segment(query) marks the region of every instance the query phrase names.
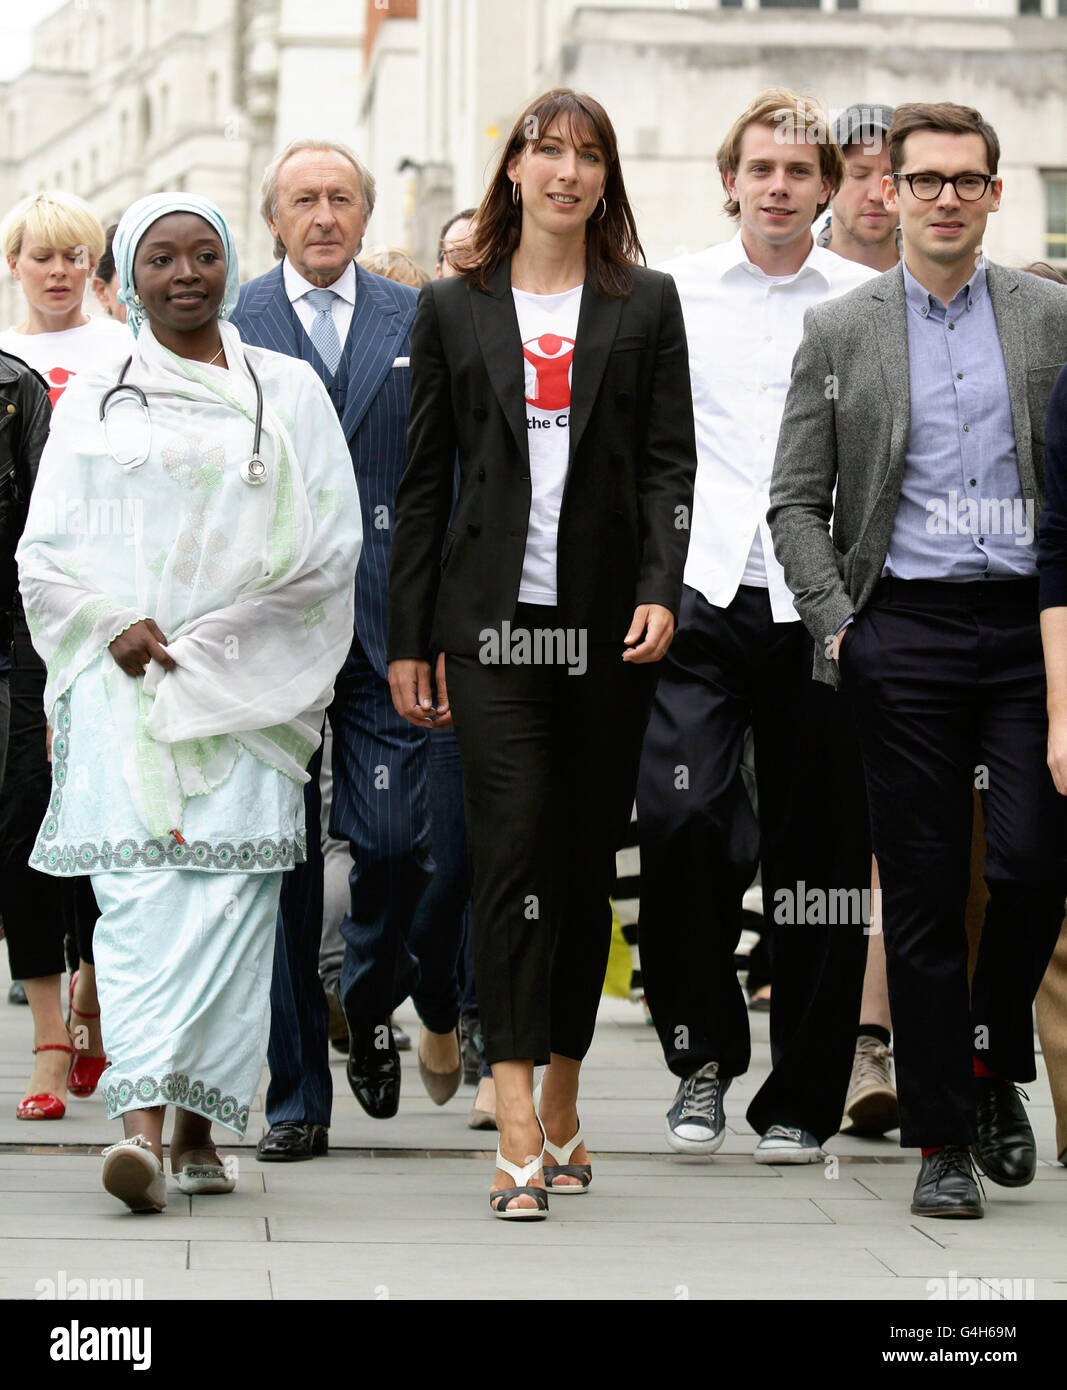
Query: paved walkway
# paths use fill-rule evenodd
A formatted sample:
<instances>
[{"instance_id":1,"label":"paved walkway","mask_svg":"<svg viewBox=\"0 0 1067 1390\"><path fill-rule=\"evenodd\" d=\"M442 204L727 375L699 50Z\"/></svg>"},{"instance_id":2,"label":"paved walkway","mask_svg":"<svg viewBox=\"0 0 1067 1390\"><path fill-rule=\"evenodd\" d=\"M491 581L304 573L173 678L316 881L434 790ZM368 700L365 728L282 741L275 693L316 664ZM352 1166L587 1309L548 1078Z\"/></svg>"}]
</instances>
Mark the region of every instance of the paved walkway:
<instances>
[{"instance_id":1,"label":"paved walkway","mask_svg":"<svg viewBox=\"0 0 1067 1390\"><path fill-rule=\"evenodd\" d=\"M370 1121L348 1092L341 1055L334 1054L335 1108L330 1157L294 1165L257 1164L253 1144L263 1129L262 1092L257 1098L246 1145L219 1147L240 1157L239 1189L230 1196L190 1198L173 1191L164 1215L136 1217L126 1212L100 1188L98 1148L120 1136L104 1119L100 1098L71 1099L61 1123L18 1123L13 1112L27 1075L31 1042L28 1010L0 1003L0 1297L34 1298L41 1280L126 1279L148 1299L629 1297L640 1298L928 1299L930 1279L1032 1279L1036 1299L1067 1299L1067 1170L1055 1163L1051 1101L1044 1069L1028 1093L1042 1161L1035 1184L1018 1192L987 1186L990 1199L983 1221L939 1222L908 1214L918 1157L894 1142L835 1138L829 1146L836 1162L797 1168L756 1166L743 1112L769 1063L766 1015L754 1015L753 1069L728 1092L726 1145L713 1160L696 1161L669 1154L663 1140L663 1116L674 1090L654 1035L636 1006L605 998L583 1081L582 1118L595 1169L594 1188L581 1200L556 1198L548 1222L521 1225L496 1221L488 1213L489 1138L465 1127L474 1090L466 1087L443 1109L433 1106L421 1089L413 1053L405 1054L401 1110L392 1122ZM7 996L6 952L0 948L0 1002ZM409 1004L398 1016L417 1033Z\"/></svg>"}]
</instances>

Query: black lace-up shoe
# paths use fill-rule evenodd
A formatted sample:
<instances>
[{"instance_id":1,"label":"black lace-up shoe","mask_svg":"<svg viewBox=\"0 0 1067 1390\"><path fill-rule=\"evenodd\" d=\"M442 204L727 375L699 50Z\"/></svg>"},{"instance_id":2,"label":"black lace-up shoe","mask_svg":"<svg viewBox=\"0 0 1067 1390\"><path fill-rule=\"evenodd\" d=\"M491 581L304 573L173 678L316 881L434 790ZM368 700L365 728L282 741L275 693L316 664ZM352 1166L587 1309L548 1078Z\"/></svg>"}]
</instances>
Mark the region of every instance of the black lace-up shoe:
<instances>
[{"instance_id":1,"label":"black lace-up shoe","mask_svg":"<svg viewBox=\"0 0 1067 1390\"><path fill-rule=\"evenodd\" d=\"M979 1218L983 1216L982 1202L970 1152L967 1148L959 1146L948 1146L938 1149L923 1159L911 1206L912 1214L930 1217L965 1218Z\"/></svg>"},{"instance_id":2,"label":"black lace-up shoe","mask_svg":"<svg viewBox=\"0 0 1067 1390\"><path fill-rule=\"evenodd\" d=\"M719 1063L710 1061L688 1078L680 1082L673 1104L666 1117L665 1132L668 1146L677 1153L710 1155L721 1146L725 1136L724 1095L732 1078L719 1078Z\"/></svg>"},{"instance_id":3,"label":"black lace-up shoe","mask_svg":"<svg viewBox=\"0 0 1067 1390\"><path fill-rule=\"evenodd\" d=\"M1022 1103L1025 1093L1011 1081L992 1078L977 1078L976 1083L978 1141L971 1147L974 1160L984 1175L997 1184L1009 1187L1017 1187L1029 1184L1035 1176L1037 1159L1035 1138Z\"/></svg>"}]
</instances>

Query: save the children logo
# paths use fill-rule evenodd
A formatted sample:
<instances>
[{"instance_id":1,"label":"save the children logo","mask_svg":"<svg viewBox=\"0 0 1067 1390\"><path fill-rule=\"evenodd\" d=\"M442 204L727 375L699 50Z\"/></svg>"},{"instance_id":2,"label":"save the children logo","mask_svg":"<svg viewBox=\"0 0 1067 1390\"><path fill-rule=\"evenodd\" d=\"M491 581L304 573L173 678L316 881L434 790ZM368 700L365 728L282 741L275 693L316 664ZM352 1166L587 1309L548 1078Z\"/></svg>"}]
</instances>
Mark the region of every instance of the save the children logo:
<instances>
[{"instance_id":1,"label":"save the children logo","mask_svg":"<svg viewBox=\"0 0 1067 1390\"><path fill-rule=\"evenodd\" d=\"M44 375L49 387L49 397L51 406L54 409L67 384L77 374L72 371L59 367L48 370Z\"/></svg>"},{"instance_id":2,"label":"save the children logo","mask_svg":"<svg viewBox=\"0 0 1067 1390\"><path fill-rule=\"evenodd\" d=\"M569 409L571 402L571 375L575 344L574 340L553 334L542 334L523 343L525 378L525 395L527 404L541 411L557 411ZM556 424L567 425L567 419L557 419Z\"/></svg>"}]
</instances>

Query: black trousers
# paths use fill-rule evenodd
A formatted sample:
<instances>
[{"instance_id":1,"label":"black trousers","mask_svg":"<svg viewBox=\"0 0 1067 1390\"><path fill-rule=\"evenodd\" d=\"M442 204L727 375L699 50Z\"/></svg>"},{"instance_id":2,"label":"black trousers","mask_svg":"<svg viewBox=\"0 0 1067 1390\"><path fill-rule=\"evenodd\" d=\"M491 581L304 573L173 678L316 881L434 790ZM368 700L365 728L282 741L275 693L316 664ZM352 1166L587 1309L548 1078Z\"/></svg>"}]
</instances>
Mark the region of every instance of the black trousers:
<instances>
[{"instance_id":1,"label":"black trousers","mask_svg":"<svg viewBox=\"0 0 1067 1390\"><path fill-rule=\"evenodd\" d=\"M766 590L742 587L727 609L716 608L687 585L674 642L664 661L641 761L638 792L642 874L640 953L648 1001L670 1071L685 1078L712 1060L727 1078L745 1073L750 1061L749 1019L733 960L742 924L741 899L752 873L745 832L751 813L740 770L746 727L753 726L764 911L773 969L771 1040L773 1070L747 1109L749 1122L761 1134L773 1124L799 1126L824 1141L839 1128L854 1052L866 951L865 913L870 882L870 846L861 763L838 697L812 680L812 642L800 623L774 623Z\"/></svg>"},{"instance_id":2,"label":"black trousers","mask_svg":"<svg viewBox=\"0 0 1067 1390\"><path fill-rule=\"evenodd\" d=\"M88 877L61 879L38 872L27 863L51 796L51 770L46 751L46 722L43 705L46 672L32 645L21 608L15 619L15 664L8 677L11 708L6 768L0 794L0 913L3 919L12 978L26 980L61 974L67 966L64 938L71 935L81 958L92 963L92 932L99 914Z\"/></svg>"},{"instance_id":3,"label":"black trousers","mask_svg":"<svg viewBox=\"0 0 1067 1390\"><path fill-rule=\"evenodd\" d=\"M1067 892L1067 814L1047 768L1046 686L1038 623L1037 580L953 582L883 580L842 643L841 669L862 747L880 878L903 1145L968 1144L975 1139L973 1061L976 1055L997 1074L1020 1082L1035 1078L1031 1005L1058 936ZM990 895L969 999L965 915L970 863L973 786L982 797L986 838L985 876Z\"/></svg>"},{"instance_id":4,"label":"black trousers","mask_svg":"<svg viewBox=\"0 0 1067 1390\"><path fill-rule=\"evenodd\" d=\"M473 947L478 1004L488 1062L529 1058L547 1064L551 1053L582 1060L591 1044L610 943L610 898L615 874L615 851L629 825L642 735L647 721L659 666L624 664L619 646L587 647L585 673L570 675L565 664L483 664L478 657L446 656L449 695L461 755L473 885ZM518 605L513 629L555 629L555 609Z\"/></svg>"}]
</instances>

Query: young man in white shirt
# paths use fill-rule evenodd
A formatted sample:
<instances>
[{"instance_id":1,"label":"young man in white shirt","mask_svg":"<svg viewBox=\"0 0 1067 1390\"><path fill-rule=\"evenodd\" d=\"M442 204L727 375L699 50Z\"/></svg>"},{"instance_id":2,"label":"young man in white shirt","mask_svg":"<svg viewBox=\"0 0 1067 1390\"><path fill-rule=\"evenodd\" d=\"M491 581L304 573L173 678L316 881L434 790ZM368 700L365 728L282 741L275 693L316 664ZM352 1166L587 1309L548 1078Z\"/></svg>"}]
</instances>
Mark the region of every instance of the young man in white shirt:
<instances>
[{"instance_id":1,"label":"young man in white shirt","mask_svg":"<svg viewBox=\"0 0 1067 1390\"><path fill-rule=\"evenodd\" d=\"M723 1096L731 1080L747 1070L750 1054L748 1014L733 962L750 862L736 844L745 800L739 767L746 728L754 733L765 922L772 935L771 1075L749 1107L748 1118L761 1137L754 1157L761 1162L815 1162L823 1156L820 1145L838 1129L853 1056L865 953L861 891L869 886L870 850L859 759L839 756L834 716L812 681L813 650L772 549L766 514L778 431L806 309L875 277L875 272L814 245L811 228L841 183L845 164L821 110L784 88L763 92L736 121L717 154L729 214L741 224L731 241L663 265L676 281L686 319L699 462L685 584L674 642L665 659L644 747L637 799L642 855L641 957L648 1002L678 1091L666 1121L667 1143L680 1153L711 1154L725 1138Z\"/></svg>"}]
</instances>

